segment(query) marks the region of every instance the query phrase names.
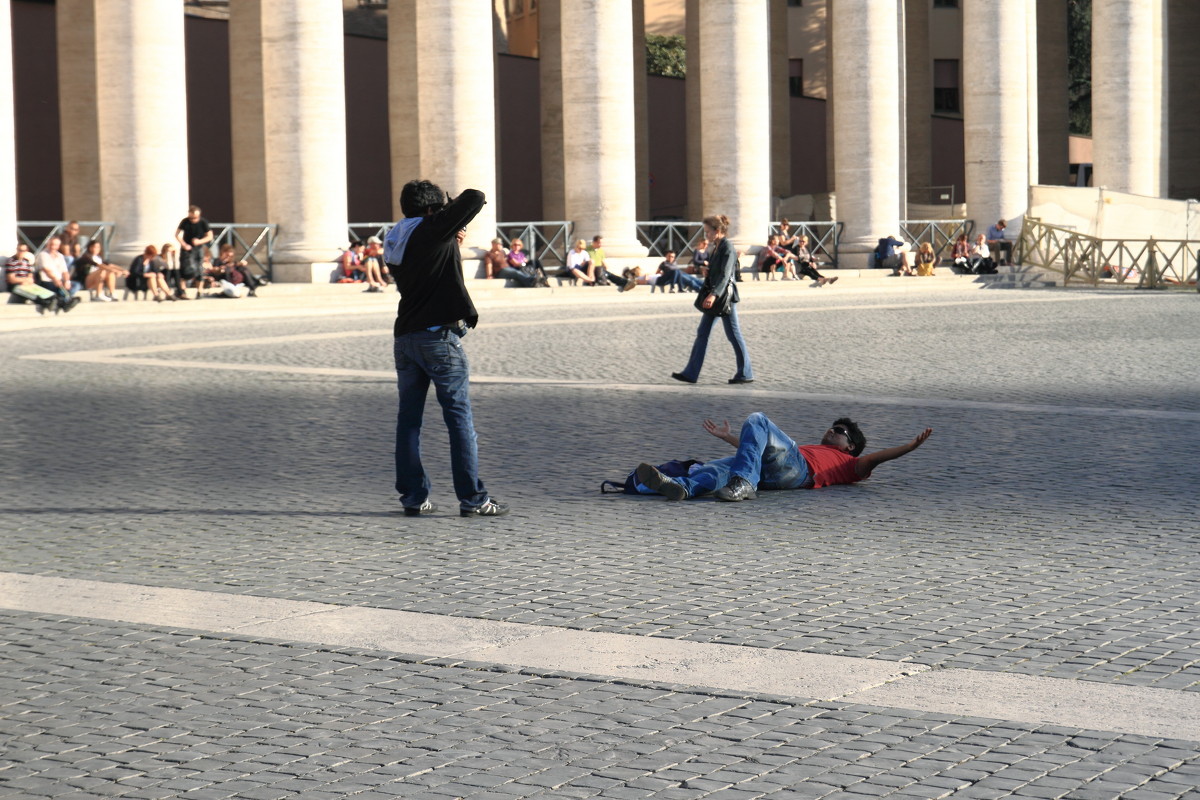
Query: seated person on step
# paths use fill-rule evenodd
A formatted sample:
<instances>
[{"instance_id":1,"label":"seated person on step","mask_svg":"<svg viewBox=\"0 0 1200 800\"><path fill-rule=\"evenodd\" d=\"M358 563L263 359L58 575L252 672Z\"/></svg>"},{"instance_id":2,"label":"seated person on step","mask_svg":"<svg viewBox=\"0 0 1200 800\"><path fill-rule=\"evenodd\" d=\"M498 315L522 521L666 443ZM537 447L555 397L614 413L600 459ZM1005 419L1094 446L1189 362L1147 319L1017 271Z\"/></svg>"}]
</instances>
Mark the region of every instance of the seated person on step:
<instances>
[{"instance_id":1,"label":"seated person on step","mask_svg":"<svg viewBox=\"0 0 1200 800\"><path fill-rule=\"evenodd\" d=\"M908 253L909 245L899 238L890 235L879 239L877 246L874 251L875 268L893 269L893 275L911 275L912 271L908 259Z\"/></svg>"}]
</instances>

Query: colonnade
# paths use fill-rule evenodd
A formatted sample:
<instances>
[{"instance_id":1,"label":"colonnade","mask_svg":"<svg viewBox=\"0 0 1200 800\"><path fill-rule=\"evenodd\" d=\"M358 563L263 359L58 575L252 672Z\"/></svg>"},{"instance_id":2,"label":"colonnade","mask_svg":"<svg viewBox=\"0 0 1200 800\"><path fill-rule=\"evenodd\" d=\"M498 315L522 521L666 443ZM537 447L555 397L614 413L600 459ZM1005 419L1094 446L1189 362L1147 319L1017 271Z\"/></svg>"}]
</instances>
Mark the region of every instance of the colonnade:
<instances>
[{"instance_id":1,"label":"colonnade","mask_svg":"<svg viewBox=\"0 0 1200 800\"><path fill-rule=\"evenodd\" d=\"M57 0L65 207L72 216L116 221L115 256L127 257L173 230L189 204L182 8L177 3L116 0ZM317 280L346 237L346 145L341 0L237 0L230 5L235 213L239 220L280 224L275 273L281 280ZM542 0L542 139L545 216L574 220L578 231L604 235L611 256L644 255L634 230L640 199L638 152L644 152L644 71L634 67L642 0ZM770 218L773 189L778 193L781 134L778 71L767 36L779 38L782 0L689 0L689 175L699 214L724 213L733 219L732 238L741 247L760 244ZM391 0L388 17L389 115L393 187L422 175L454 191L471 185L494 197L497 184L494 63L480 56L480 44L492 41L492 0ZM834 182L846 253L864 253L904 217L903 111L906 95L902 29L906 0L831 2ZM1037 14L1065 0L969 0L963 8L966 175L968 214L980 223L1020 218L1039 163ZM1170 0L1093 0L1094 61L1095 182L1122 191L1162 196L1166 187L1164 10ZM15 229L13 115L0 116L0 210L0 232ZM497 223L492 203L471 228L469 246L485 250ZM0 104L12 108L12 64L0 66ZM0 0L0 46L11 43L9 0Z\"/></svg>"}]
</instances>

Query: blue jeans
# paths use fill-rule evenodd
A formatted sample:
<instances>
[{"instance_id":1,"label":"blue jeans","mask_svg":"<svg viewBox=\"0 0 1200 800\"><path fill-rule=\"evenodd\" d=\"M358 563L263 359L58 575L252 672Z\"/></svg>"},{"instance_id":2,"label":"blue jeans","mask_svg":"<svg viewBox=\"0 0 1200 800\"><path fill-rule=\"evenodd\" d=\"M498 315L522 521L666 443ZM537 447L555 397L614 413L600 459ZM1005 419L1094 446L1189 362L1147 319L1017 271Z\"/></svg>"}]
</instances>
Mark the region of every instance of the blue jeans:
<instances>
[{"instance_id":1,"label":"blue jeans","mask_svg":"<svg viewBox=\"0 0 1200 800\"><path fill-rule=\"evenodd\" d=\"M720 317L727 337L733 345L737 366L736 379L753 380L753 373L750 359L738 320L737 304L733 303L729 316ZM684 376L693 381L698 379L704 361L710 333L714 323L718 318L703 313L688 364L682 372Z\"/></svg>"},{"instance_id":2,"label":"blue jeans","mask_svg":"<svg viewBox=\"0 0 1200 800\"><path fill-rule=\"evenodd\" d=\"M678 287L680 291L689 290L694 291L698 291L702 285L702 280L697 276L686 273L681 269L674 269L672 277L673 279L672 284Z\"/></svg>"},{"instance_id":3,"label":"blue jeans","mask_svg":"<svg viewBox=\"0 0 1200 800\"><path fill-rule=\"evenodd\" d=\"M436 331L420 331L395 337L394 352L399 394L395 452L396 486L403 507L417 507L429 497L430 483L421 463L420 452L420 437L427 390L432 381L449 432L451 464L455 492L463 509L472 508L485 503L489 496L478 476L477 440L469 398L469 364L459 336L446 328Z\"/></svg>"},{"instance_id":4,"label":"blue jeans","mask_svg":"<svg viewBox=\"0 0 1200 800\"><path fill-rule=\"evenodd\" d=\"M494 275L499 278L511 280L519 286L527 288L535 286L536 278L529 274L515 268L508 266L500 268Z\"/></svg>"},{"instance_id":5,"label":"blue jeans","mask_svg":"<svg viewBox=\"0 0 1200 800\"><path fill-rule=\"evenodd\" d=\"M702 496L726 485L733 475L738 475L755 487L768 490L802 488L809 480L809 468L796 443L762 413L754 413L747 418L741 429L736 455L707 462L685 477L674 479L687 489L689 498Z\"/></svg>"}]
</instances>

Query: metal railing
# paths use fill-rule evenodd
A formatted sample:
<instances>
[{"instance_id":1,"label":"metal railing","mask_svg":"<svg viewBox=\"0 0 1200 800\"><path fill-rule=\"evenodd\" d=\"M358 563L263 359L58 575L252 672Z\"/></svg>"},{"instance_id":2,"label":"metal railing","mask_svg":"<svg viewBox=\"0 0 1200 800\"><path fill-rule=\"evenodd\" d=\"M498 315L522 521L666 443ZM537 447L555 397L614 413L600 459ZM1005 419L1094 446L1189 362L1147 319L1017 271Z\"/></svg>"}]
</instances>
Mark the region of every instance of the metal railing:
<instances>
[{"instance_id":1,"label":"metal railing","mask_svg":"<svg viewBox=\"0 0 1200 800\"><path fill-rule=\"evenodd\" d=\"M265 275L268 280L272 280L274 242L278 226L274 224L258 223L209 223L215 237L209 248L218 253L222 245L228 243L234 246L239 258L245 260L256 268L257 274Z\"/></svg>"},{"instance_id":2,"label":"metal railing","mask_svg":"<svg viewBox=\"0 0 1200 800\"><path fill-rule=\"evenodd\" d=\"M560 266L564 264L566 255L572 244L573 223L566 221L529 221L525 222L506 222L497 224L496 234L507 247L514 238L521 239L525 250L533 260L540 260L544 266ZM372 236L382 239L395 223L390 222L360 222L350 223L347 230L348 241L365 241Z\"/></svg>"},{"instance_id":3,"label":"metal railing","mask_svg":"<svg viewBox=\"0 0 1200 800\"><path fill-rule=\"evenodd\" d=\"M669 251L676 252L678 262L683 264L685 255L690 259L696 245L704 236L702 223L685 221L640 221L635 223L638 239L647 248L650 256L661 258Z\"/></svg>"},{"instance_id":4,"label":"metal railing","mask_svg":"<svg viewBox=\"0 0 1200 800\"><path fill-rule=\"evenodd\" d=\"M514 238L520 238L531 261L540 261L543 267L560 266L565 264L567 254L571 248L573 241L573 221L530 221L528 222L506 222L497 224L497 234L507 247Z\"/></svg>"},{"instance_id":5,"label":"metal railing","mask_svg":"<svg viewBox=\"0 0 1200 800\"><path fill-rule=\"evenodd\" d=\"M942 220L904 220L900 222L900 236L912 244L914 250L921 244L927 242L932 245L935 256L939 261L949 255L955 241L959 235L966 235L968 242L973 235L975 226L974 220L952 219Z\"/></svg>"},{"instance_id":6,"label":"metal railing","mask_svg":"<svg viewBox=\"0 0 1200 800\"><path fill-rule=\"evenodd\" d=\"M1135 285L1139 288L1158 289L1195 283L1200 275L1200 241L1188 240L1126 239L1103 239L1042 222L1040 218L1025 217L1017 247L1017 257L1026 267L1037 267L1062 274L1064 287L1074 282L1097 286L1102 284Z\"/></svg>"},{"instance_id":7,"label":"metal railing","mask_svg":"<svg viewBox=\"0 0 1200 800\"><path fill-rule=\"evenodd\" d=\"M389 229L393 226L394 222L364 222L362 223L350 223L348 229L347 245L350 241L361 241L365 242L369 237L375 236L382 240Z\"/></svg>"},{"instance_id":8,"label":"metal railing","mask_svg":"<svg viewBox=\"0 0 1200 800\"><path fill-rule=\"evenodd\" d=\"M36 255L44 248L51 238L61 235L69 221L18 221L17 226L18 240L25 243ZM109 243L116 226L112 221L76 221L80 228L79 239L88 241L99 237L103 244L102 253L108 253Z\"/></svg>"},{"instance_id":9,"label":"metal railing","mask_svg":"<svg viewBox=\"0 0 1200 800\"><path fill-rule=\"evenodd\" d=\"M809 251L813 259L819 263L826 263L836 269L838 265L840 237L844 229L844 223L839 221L790 222L790 233L794 235L806 235L809 239ZM779 222L770 223L768 234L773 235L780 233Z\"/></svg>"}]
</instances>

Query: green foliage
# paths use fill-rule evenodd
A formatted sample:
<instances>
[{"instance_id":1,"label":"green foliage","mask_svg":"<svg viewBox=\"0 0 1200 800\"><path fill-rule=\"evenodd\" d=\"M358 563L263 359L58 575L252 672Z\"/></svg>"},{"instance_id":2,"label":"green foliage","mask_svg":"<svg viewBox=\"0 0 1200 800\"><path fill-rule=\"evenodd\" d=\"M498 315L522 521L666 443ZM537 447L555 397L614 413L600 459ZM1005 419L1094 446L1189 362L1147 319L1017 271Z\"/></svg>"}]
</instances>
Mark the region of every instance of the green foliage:
<instances>
[{"instance_id":1,"label":"green foliage","mask_svg":"<svg viewBox=\"0 0 1200 800\"><path fill-rule=\"evenodd\" d=\"M1069 129L1072 134L1091 135L1091 0L1068 0L1068 73Z\"/></svg>"},{"instance_id":2,"label":"green foliage","mask_svg":"<svg viewBox=\"0 0 1200 800\"><path fill-rule=\"evenodd\" d=\"M651 34L646 34L647 73L651 75L682 78L686 76L686 44L683 36L667 36Z\"/></svg>"}]
</instances>

